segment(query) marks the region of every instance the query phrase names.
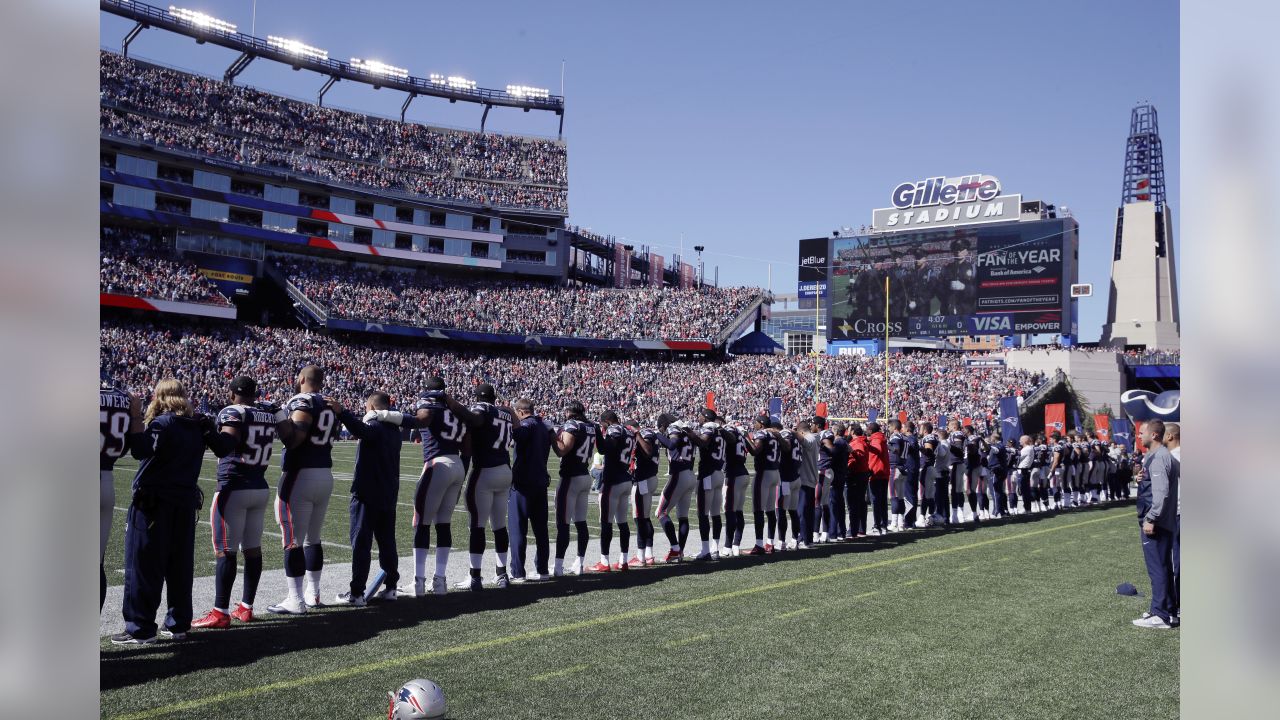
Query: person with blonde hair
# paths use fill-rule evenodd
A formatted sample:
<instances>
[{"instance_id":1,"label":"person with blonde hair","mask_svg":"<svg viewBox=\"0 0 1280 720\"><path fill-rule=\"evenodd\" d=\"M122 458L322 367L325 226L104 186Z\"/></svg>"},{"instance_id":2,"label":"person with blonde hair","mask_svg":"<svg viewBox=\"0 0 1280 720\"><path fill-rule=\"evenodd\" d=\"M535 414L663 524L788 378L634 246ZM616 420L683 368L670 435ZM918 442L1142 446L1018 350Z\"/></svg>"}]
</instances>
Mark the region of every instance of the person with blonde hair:
<instances>
[{"instance_id":1,"label":"person with blonde hair","mask_svg":"<svg viewBox=\"0 0 1280 720\"><path fill-rule=\"evenodd\" d=\"M194 413L184 386L178 380L166 379L156 384L143 418L134 417L133 426L143 428L129 437L130 454L140 462L132 487L132 496L126 520L123 613L126 631L112 636L112 644L147 644L155 641L157 633L156 615L162 588L167 588L168 608L162 633L173 640L184 640L192 622L192 595L196 515L204 500L197 484L206 445L220 456L232 449L218 438L212 419Z\"/></svg>"}]
</instances>

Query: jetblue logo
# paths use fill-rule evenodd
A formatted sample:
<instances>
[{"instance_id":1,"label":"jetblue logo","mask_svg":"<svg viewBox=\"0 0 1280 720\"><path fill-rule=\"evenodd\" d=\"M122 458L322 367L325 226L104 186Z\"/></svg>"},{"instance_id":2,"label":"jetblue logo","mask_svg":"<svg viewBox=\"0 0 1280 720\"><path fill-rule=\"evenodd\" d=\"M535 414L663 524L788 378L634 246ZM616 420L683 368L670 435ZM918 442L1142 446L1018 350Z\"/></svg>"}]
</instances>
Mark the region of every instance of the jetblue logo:
<instances>
[{"instance_id":1,"label":"jetblue logo","mask_svg":"<svg viewBox=\"0 0 1280 720\"><path fill-rule=\"evenodd\" d=\"M806 266L823 265L827 262L825 257L809 256L801 259L801 266Z\"/></svg>"}]
</instances>

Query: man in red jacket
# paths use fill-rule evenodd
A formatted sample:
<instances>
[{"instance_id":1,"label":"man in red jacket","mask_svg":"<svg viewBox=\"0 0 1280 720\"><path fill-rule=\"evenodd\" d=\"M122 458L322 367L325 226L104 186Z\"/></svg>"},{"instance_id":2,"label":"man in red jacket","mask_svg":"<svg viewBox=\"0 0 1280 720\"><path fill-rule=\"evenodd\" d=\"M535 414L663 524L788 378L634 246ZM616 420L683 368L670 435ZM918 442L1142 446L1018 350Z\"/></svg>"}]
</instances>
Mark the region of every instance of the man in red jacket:
<instances>
[{"instance_id":1,"label":"man in red jacket","mask_svg":"<svg viewBox=\"0 0 1280 720\"><path fill-rule=\"evenodd\" d=\"M888 532L888 486L890 475L887 441L878 423L872 422L867 425L868 439L867 465L870 476L870 489L872 500L873 525L872 534L885 536Z\"/></svg>"},{"instance_id":2,"label":"man in red jacket","mask_svg":"<svg viewBox=\"0 0 1280 720\"><path fill-rule=\"evenodd\" d=\"M858 422L851 422L850 448L848 462L849 474L846 486L847 503L850 515L849 533L847 538L865 537L867 510L866 495L868 483L871 475L868 464L868 445L864 430Z\"/></svg>"}]
</instances>

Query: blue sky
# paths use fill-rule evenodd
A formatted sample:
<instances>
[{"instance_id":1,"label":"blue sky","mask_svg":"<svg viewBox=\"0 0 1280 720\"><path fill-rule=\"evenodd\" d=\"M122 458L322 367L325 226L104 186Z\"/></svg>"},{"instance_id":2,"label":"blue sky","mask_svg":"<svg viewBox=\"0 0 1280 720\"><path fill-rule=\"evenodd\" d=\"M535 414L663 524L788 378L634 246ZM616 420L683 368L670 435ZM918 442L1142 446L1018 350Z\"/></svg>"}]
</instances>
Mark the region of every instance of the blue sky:
<instances>
[{"instance_id":1,"label":"blue sky","mask_svg":"<svg viewBox=\"0 0 1280 720\"><path fill-rule=\"evenodd\" d=\"M558 90L564 60L570 179L570 221L670 255L679 245L705 244L708 279L718 264L722 284L766 285L780 292L795 292L796 240L870 222L871 209L886 206L893 185L930 176L982 172L1000 177L1006 191L1069 206L1081 226L1081 281L1095 284L1095 296L1081 302L1081 340L1097 340L1105 317L1112 237L1130 109L1139 101L1152 102L1159 110L1170 202L1178 231L1178 7L1167 0L960 3L936 1L843 3L334 2L329 0L258 0L255 23L251 1L182 0L183 5L237 24L241 32L292 37L327 50L331 57L378 59L424 76L432 72L462 75L487 88L519 83ZM153 30L144 32L131 46L132 55L218 76L235 57L231 51ZM259 60L241 75L239 82L297 97L313 98L323 78ZM339 82L326 97L326 104L396 116L404 95ZM419 97L408 112L412 120L477 130L481 109ZM490 130L555 135L554 115L496 109L488 117ZM103 12L101 44L116 49L131 24Z\"/></svg>"}]
</instances>

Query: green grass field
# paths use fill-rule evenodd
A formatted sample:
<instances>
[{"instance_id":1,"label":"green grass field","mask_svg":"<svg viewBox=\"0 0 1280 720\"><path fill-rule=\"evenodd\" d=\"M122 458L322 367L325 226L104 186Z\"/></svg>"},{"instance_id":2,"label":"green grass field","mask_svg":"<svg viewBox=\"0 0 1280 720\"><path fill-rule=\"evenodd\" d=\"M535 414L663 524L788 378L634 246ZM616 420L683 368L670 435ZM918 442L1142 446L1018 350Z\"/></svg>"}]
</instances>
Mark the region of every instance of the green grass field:
<instances>
[{"instance_id":1,"label":"green grass field","mask_svg":"<svg viewBox=\"0 0 1280 720\"><path fill-rule=\"evenodd\" d=\"M1179 713L1179 631L1143 631L1130 626L1147 601L1114 594L1115 585L1128 580L1148 591L1132 507L1123 506L1008 521L960 531L916 531L755 560L750 557L577 578L415 600L362 609L327 608L300 618L268 618L224 631L196 631L187 641L122 649L101 645L101 711L104 718L385 718L385 692L414 677L432 678L444 688L453 718L771 718L783 716L909 718L1173 718ZM324 537L345 541L345 481L339 480ZM349 471L352 446L338 447L339 477ZM406 447L405 474L417 474L417 447ZM268 568L280 566L279 548L267 543ZM343 562L345 551L335 550L326 559ZM127 487L128 463L116 478ZM197 545L197 573L205 557ZM400 538L409 542L406 520Z\"/></svg>"}]
</instances>

